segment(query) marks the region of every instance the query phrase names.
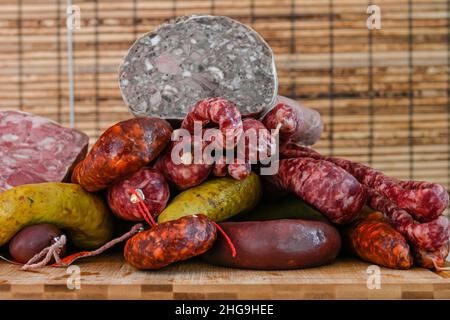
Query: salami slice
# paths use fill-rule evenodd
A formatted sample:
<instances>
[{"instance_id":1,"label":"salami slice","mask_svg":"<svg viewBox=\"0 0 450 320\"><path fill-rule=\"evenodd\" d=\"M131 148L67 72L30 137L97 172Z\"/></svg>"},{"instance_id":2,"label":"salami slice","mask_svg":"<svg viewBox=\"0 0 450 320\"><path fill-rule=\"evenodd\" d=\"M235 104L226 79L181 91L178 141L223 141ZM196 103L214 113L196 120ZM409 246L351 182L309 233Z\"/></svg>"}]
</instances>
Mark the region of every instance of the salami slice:
<instances>
[{"instance_id":1,"label":"salami slice","mask_svg":"<svg viewBox=\"0 0 450 320\"><path fill-rule=\"evenodd\" d=\"M228 17L204 15L200 16L185 16L162 25L156 30L146 34L137 40L129 50L120 68L119 79L122 96L134 116L158 116L167 119L182 119L198 100L213 97L221 97L235 103L243 115L259 115L275 104L277 93L277 75L272 51L265 41L252 29Z\"/></svg>"},{"instance_id":2,"label":"salami slice","mask_svg":"<svg viewBox=\"0 0 450 320\"><path fill-rule=\"evenodd\" d=\"M18 185L45 182L62 182L68 177L75 164L84 158L87 152L89 139L87 135L79 131L63 127L49 119L19 111L0 111L0 192Z\"/></svg>"}]
</instances>

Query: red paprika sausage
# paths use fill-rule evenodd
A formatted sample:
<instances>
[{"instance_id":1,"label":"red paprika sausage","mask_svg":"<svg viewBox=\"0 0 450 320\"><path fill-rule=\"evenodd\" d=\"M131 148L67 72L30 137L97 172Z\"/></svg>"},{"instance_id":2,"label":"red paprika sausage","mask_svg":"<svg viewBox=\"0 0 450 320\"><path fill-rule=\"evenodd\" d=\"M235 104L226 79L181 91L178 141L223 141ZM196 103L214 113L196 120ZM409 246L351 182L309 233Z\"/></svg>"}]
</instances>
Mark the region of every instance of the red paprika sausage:
<instances>
[{"instance_id":1,"label":"red paprika sausage","mask_svg":"<svg viewBox=\"0 0 450 320\"><path fill-rule=\"evenodd\" d=\"M169 142L172 130L170 124L166 121L159 118L151 117L139 117L120 122L107 129L100 137L94 145L84 160L79 163L75 168L72 175L72 182L79 184L88 191L93 192L101 190L134 173L157 157Z\"/></svg>"},{"instance_id":2,"label":"red paprika sausage","mask_svg":"<svg viewBox=\"0 0 450 320\"><path fill-rule=\"evenodd\" d=\"M124 251L124 256L127 262L138 269L159 269L175 262L188 259L203 253L210 249L214 243L217 237L217 230L215 225L205 215L191 215L182 217L176 220L169 221L156 225L151 229L139 233L127 241Z\"/></svg>"},{"instance_id":3,"label":"red paprika sausage","mask_svg":"<svg viewBox=\"0 0 450 320\"><path fill-rule=\"evenodd\" d=\"M110 208L115 215L122 219L132 221L143 221L144 219L136 199L133 200L134 193L138 189L143 197L142 202L155 219L165 207L169 199L170 194L169 187L162 174L153 168L144 167L129 177L109 187L107 193L107 200Z\"/></svg>"},{"instance_id":4,"label":"red paprika sausage","mask_svg":"<svg viewBox=\"0 0 450 320\"><path fill-rule=\"evenodd\" d=\"M409 269L413 263L412 253L408 244L404 237L391 226L383 217L381 213L372 213L366 218L359 220L344 230L344 242L347 249L355 255L366 261L374 263L383 266L396 269Z\"/></svg>"}]
</instances>

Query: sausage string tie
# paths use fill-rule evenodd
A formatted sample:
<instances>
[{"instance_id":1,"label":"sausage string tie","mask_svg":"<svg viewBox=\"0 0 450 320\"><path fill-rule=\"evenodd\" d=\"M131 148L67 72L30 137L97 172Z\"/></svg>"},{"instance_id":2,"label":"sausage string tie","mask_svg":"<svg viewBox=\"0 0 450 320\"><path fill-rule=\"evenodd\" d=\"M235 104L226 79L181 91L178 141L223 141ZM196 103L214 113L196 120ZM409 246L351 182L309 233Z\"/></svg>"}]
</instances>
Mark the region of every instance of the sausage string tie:
<instances>
[{"instance_id":1,"label":"sausage string tie","mask_svg":"<svg viewBox=\"0 0 450 320\"><path fill-rule=\"evenodd\" d=\"M66 235L62 235L59 237L55 237L55 242L31 258L21 269L27 271L37 269L45 266L51 261L52 255L56 262L50 266L56 267L65 267L70 265L76 260L82 258L95 256L102 253L117 244L139 232L144 230L143 225L139 223L133 226L131 230L121 236L110 241L94 251L84 251L70 255L62 259L60 257L61 252L67 241Z\"/></svg>"},{"instance_id":2,"label":"sausage string tie","mask_svg":"<svg viewBox=\"0 0 450 320\"><path fill-rule=\"evenodd\" d=\"M67 241L65 234L59 237L54 237L54 243L49 246L45 248L40 252L33 256L26 264L22 266L21 270L26 271L37 269L47 265L53 257L57 263L62 261L59 256Z\"/></svg>"},{"instance_id":3,"label":"sausage string tie","mask_svg":"<svg viewBox=\"0 0 450 320\"><path fill-rule=\"evenodd\" d=\"M222 234L225 238L225 239L229 246L232 252L232 256L233 258L235 257L237 252L236 251L235 247L228 235L226 233L216 222L212 221L211 221Z\"/></svg>"},{"instance_id":4,"label":"sausage string tie","mask_svg":"<svg viewBox=\"0 0 450 320\"><path fill-rule=\"evenodd\" d=\"M156 223L144 202L144 195L141 189L134 189L132 192L132 197L131 195L130 201L133 203L137 203L139 212L144 218L149 225L151 227L155 225Z\"/></svg>"}]
</instances>

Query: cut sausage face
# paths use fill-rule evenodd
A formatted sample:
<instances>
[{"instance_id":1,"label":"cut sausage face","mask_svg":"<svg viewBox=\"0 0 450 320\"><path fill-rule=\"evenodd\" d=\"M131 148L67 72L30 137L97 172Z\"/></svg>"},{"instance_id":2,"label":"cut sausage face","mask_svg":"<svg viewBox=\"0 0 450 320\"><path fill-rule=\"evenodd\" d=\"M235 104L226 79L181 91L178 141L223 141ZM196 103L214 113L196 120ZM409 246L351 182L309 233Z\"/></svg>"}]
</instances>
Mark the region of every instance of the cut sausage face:
<instances>
[{"instance_id":1,"label":"cut sausage face","mask_svg":"<svg viewBox=\"0 0 450 320\"><path fill-rule=\"evenodd\" d=\"M278 84L273 54L270 48L260 35L250 28L225 16L204 16L187 16L161 25L158 29L139 38L129 50L120 68L119 80L123 99L135 116L149 115L162 117L168 119L182 119L196 102L204 98L220 96L235 103L243 115L258 115L275 104Z\"/></svg>"}]
</instances>

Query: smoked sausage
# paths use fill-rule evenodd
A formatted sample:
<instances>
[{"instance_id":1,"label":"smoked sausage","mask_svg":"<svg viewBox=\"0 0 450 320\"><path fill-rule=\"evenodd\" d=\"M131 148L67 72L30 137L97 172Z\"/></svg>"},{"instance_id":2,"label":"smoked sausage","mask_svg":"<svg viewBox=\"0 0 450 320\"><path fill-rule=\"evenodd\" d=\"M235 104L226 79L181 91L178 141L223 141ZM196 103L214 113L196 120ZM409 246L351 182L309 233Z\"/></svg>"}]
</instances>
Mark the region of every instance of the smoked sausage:
<instances>
[{"instance_id":1,"label":"smoked sausage","mask_svg":"<svg viewBox=\"0 0 450 320\"><path fill-rule=\"evenodd\" d=\"M124 251L124 257L129 264L140 270L149 270L160 269L175 262L188 259L203 253L210 249L215 241L217 236L217 230L213 222L203 215L188 215L178 219L165 222L156 225L151 229L139 233L127 241Z\"/></svg>"},{"instance_id":2,"label":"smoked sausage","mask_svg":"<svg viewBox=\"0 0 450 320\"><path fill-rule=\"evenodd\" d=\"M136 172L157 157L169 142L172 130L170 124L165 120L153 117L139 117L119 122L108 129L100 136L84 160L79 163L75 168L72 175L72 182L79 184L88 191L93 192L101 190Z\"/></svg>"}]
</instances>

